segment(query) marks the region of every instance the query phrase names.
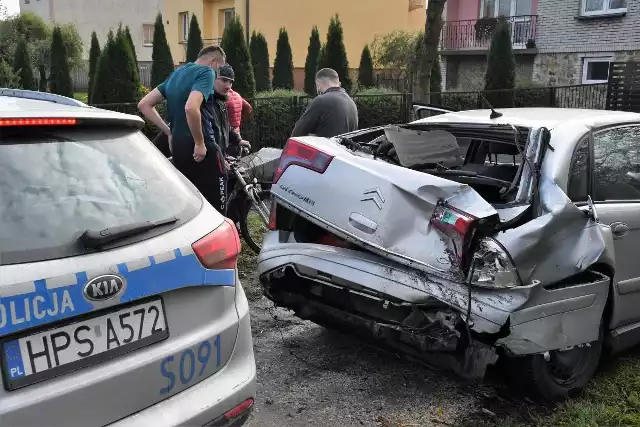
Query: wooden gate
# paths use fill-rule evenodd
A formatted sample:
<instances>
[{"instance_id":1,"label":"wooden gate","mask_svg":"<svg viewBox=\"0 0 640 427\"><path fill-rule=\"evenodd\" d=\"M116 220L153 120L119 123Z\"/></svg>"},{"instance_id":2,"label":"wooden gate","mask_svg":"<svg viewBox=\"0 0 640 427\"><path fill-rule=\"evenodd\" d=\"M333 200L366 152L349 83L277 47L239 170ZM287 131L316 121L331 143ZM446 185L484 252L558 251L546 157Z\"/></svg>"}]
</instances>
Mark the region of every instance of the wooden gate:
<instances>
[{"instance_id":1,"label":"wooden gate","mask_svg":"<svg viewBox=\"0 0 640 427\"><path fill-rule=\"evenodd\" d=\"M606 107L609 110L614 110L634 112L640 113L640 62L613 62L610 64Z\"/></svg>"}]
</instances>

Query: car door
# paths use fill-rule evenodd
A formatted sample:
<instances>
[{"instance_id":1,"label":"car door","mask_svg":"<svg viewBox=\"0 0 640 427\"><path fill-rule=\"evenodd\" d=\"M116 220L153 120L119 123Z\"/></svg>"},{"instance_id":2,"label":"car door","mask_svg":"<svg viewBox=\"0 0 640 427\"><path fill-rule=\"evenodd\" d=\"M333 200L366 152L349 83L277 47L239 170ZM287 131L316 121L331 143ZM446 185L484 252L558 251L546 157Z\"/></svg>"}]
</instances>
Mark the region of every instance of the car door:
<instances>
[{"instance_id":1,"label":"car door","mask_svg":"<svg viewBox=\"0 0 640 427\"><path fill-rule=\"evenodd\" d=\"M613 327L626 325L640 320L640 192L640 124L634 124L603 129L593 132L590 138L585 139L578 148L574 161L574 171L580 168L579 164L591 170L590 179L581 181L573 172L570 181L570 195L574 200L577 194L590 194L596 206L597 213L602 223L611 227L614 237L615 259L615 284L619 298L612 322Z\"/></svg>"}]
</instances>

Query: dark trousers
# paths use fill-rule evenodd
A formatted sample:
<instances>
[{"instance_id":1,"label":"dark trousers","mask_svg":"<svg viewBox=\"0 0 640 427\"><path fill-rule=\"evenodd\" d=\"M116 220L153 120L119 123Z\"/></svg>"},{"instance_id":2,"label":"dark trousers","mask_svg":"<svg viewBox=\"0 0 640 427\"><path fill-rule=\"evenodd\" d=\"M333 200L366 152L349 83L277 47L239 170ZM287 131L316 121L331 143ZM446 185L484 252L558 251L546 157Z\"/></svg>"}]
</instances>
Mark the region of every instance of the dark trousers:
<instances>
[{"instance_id":1,"label":"dark trousers","mask_svg":"<svg viewBox=\"0 0 640 427\"><path fill-rule=\"evenodd\" d=\"M216 142L206 142L207 152L206 157L199 163L193 159L194 141L190 138L181 138L172 142L174 165L185 177L191 181L210 204L217 210L226 216L228 171L227 171L222 151Z\"/></svg>"}]
</instances>

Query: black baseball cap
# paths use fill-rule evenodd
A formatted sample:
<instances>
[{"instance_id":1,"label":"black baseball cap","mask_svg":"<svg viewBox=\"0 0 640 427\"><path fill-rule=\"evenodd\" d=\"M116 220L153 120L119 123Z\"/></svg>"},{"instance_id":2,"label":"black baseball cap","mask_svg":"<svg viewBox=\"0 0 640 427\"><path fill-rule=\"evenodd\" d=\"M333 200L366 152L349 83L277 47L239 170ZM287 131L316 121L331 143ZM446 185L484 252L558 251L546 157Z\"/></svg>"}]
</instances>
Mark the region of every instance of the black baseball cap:
<instances>
[{"instance_id":1,"label":"black baseball cap","mask_svg":"<svg viewBox=\"0 0 640 427\"><path fill-rule=\"evenodd\" d=\"M233 69L229 64L225 64L219 68L218 75L219 78L227 79L233 81L235 80L235 74Z\"/></svg>"}]
</instances>

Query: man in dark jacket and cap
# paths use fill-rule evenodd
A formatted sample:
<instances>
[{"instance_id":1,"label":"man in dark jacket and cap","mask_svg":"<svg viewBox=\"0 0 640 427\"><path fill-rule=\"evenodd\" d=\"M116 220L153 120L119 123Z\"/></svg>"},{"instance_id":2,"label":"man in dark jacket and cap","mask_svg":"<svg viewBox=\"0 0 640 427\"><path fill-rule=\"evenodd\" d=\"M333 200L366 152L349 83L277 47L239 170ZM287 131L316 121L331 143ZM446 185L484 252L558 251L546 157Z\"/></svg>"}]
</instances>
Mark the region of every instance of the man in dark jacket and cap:
<instances>
[{"instance_id":1,"label":"man in dark jacket and cap","mask_svg":"<svg viewBox=\"0 0 640 427\"><path fill-rule=\"evenodd\" d=\"M334 69L325 68L318 71L316 75L316 83L318 96L311 101L306 110L296 124L291 137L313 135L327 138L354 131L358 129L358 113L356 105L352 98L342 89L338 74Z\"/></svg>"}]
</instances>

